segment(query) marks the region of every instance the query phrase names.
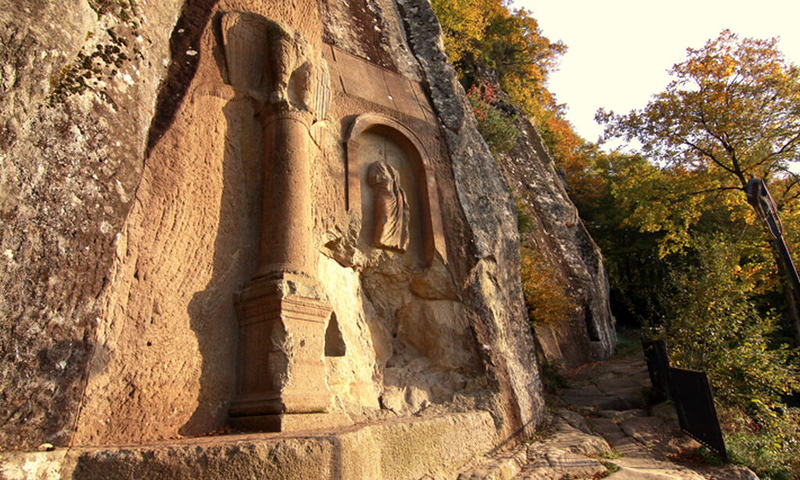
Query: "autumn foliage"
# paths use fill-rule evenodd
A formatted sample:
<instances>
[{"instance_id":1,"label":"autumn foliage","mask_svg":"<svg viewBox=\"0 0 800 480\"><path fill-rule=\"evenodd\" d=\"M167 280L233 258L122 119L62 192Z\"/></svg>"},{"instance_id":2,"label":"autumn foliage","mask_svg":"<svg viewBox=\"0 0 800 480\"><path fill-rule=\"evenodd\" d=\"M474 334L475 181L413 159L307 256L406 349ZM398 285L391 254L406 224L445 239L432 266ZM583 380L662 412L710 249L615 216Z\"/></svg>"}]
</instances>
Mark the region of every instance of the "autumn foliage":
<instances>
[{"instance_id":1,"label":"autumn foliage","mask_svg":"<svg viewBox=\"0 0 800 480\"><path fill-rule=\"evenodd\" d=\"M601 111L597 117L608 126L607 134L637 140L642 143L644 152L654 159L695 172L706 172L720 181L720 187L743 187L752 175L770 181L776 174L788 171L788 162L796 159L800 146L800 68L787 62L776 46L777 40L742 39L726 29L717 39L709 41L702 49L688 49L688 60L675 65L669 72L674 78L664 92L657 94L645 108L622 115Z\"/></svg>"},{"instance_id":2,"label":"autumn foliage","mask_svg":"<svg viewBox=\"0 0 800 480\"><path fill-rule=\"evenodd\" d=\"M640 318L669 342L671 359L682 367L706 370L722 410L727 444L733 460L747 464L763 478L800 478L800 446L796 439L800 399L800 333L796 297L792 295L761 218L748 203L742 189L752 176L767 180L783 221L783 232L795 256L800 252L800 178L789 168L800 156L800 70L781 55L777 39L744 39L727 30L698 49L687 49L687 58L670 69L673 80L642 109L620 115L601 110L596 118L606 124L606 136L638 142L637 154L594 152L586 170L578 174L602 185L595 195L587 195L577 201L593 235L604 249L614 294L615 314Z\"/></svg>"},{"instance_id":3,"label":"autumn foliage","mask_svg":"<svg viewBox=\"0 0 800 480\"><path fill-rule=\"evenodd\" d=\"M798 305L792 302L762 222L746 200L742 188L753 175L767 181L780 209L786 238L796 255L800 250L800 178L789 169L790 163L800 160L800 69L786 60L777 48L777 39L743 39L727 30L698 49L688 49L686 60L671 68L672 82L643 109L620 115L601 109L596 118L606 124L606 135L637 142L638 152L607 152L579 137L564 116L564 109L546 89L547 76L567 47L544 38L529 11L508 9L508 4L489 0L432 0L445 32L447 50L466 87L482 132L497 154L502 141L494 137L486 123L500 125L512 117L499 107L492 85L498 85L517 108L532 117L557 165L565 172L570 194L594 238L602 248L611 283L612 307L618 320L650 326L667 338L675 364L707 370L726 418L726 435L734 458L769 478L798 478L800 444L796 441L798 410L787 405L800 403L800 368ZM574 309L566 286L539 251L522 248L522 283L532 324L556 324Z\"/></svg>"},{"instance_id":4,"label":"autumn foliage","mask_svg":"<svg viewBox=\"0 0 800 480\"><path fill-rule=\"evenodd\" d=\"M567 291L568 286L565 280L558 273L555 266L550 263L540 251L530 248L523 247L521 253L521 271L523 291L530 320L533 325L551 326L561 323L579 308Z\"/></svg>"},{"instance_id":5,"label":"autumn foliage","mask_svg":"<svg viewBox=\"0 0 800 480\"><path fill-rule=\"evenodd\" d=\"M518 116L504 113L497 105L498 100L496 87L486 82L481 82L477 85L473 85L467 93L467 97L472 107L474 115L478 123L479 131L494 153L502 153L509 150L513 147L521 131L515 125Z\"/></svg>"},{"instance_id":6,"label":"autumn foliage","mask_svg":"<svg viewBox=\"0 0 800 480\"><path fill-rule=\"evenodd\" d=\"M515 105L523 109L527 114L538 117L551 106L552 98L546 87L547 74L554 68L566 48L561 42L552 42L543 35L531 13L524 9L510 9L507 2L499 0L433 0L432 5L439 19L445 35L445 46L449 59L457 68L464 84L468 88L482 80L482 72L491 71L496 75L499 85Z\"/></svg>"}]
</instances>

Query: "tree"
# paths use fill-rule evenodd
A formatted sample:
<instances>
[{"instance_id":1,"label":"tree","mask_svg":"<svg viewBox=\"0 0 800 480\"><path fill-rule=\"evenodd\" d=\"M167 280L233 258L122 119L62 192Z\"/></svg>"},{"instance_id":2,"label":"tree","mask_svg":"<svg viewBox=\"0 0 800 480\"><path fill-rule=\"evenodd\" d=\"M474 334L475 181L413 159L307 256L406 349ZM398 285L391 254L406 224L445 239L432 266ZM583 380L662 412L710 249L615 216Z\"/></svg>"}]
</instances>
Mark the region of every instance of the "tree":
<instances>
[{"instance_id":1,"label":"tree","mask_svg":"<svg viewBox=\"0 0 800 480\"><path fill-rule=\"evenodd\" d=\"M449 59L455 66L466 89L485 80L498 84L508 96L513 104L538 119L554 106L554 101L545 84L548 73L557 66L559 58L567 49L561 41L553 42L543 35L530 11L523 9L510 10L508 0L432 0L432 5L443 29L445 46Z\"/></svg>"},{"instance_id":2,"label":"tree","mask_svg":"<svg viewBox=\"0 0 800 480\"><path fill-rule=\"evenodd\" d=\"M707 371L715 393L721 403L747 411L759 421L770 417L775 410L783 407L780 402L784 397L800 390L800 383L797 368L792 365L788 347L770 345L770 337L774 327L774 314L770 309L758 306L754 301L762 288L758 275L753 275L754 264L743 261L742 256L749 256L739 243L730 239L734 234L698 234L692 257L680 268L672 270L666 283L669 288L663 292L665 308L671 314L662 325L662 332L670 348L671 360L680 367Z\"/></svg>"},{"instance_id":3,"label":"tree","mask_svg":"<svg viewBox=\"0 0 800 480\"><path fill-rule=\"evenodd\" d=\"M566 52L566 47L561 41L553 42L543 35L535 18L525 9L510 10L504 7L491 12L484 37L481 42L479 63L497 72L502 87L514 103L534 117L542 116L552 102L552 97L545 85L547 76L557 65L561 55Z\"/></svg>"},{"instance_id":4,"label":"tree","mask_svg":"<svg viewBox=\"0 0 800 480\"><path fill-rule=\"evenodd\" d=\"M633 326L640 326L662 316L659 300L668 273L672 266L667 259L658 257L659 242L664 236L664 232L642 232L632 213L644 214L650 210L650 191L658 188L661 177L657 175L661 171L641 156L618 151L604 152L596 146L587 143L582 148L575 164L565 165L570 196L578 208L585 225L603 252L604 265L609 275L611 306L618 323ZM635 185L629 179L636 179Z\"/></svg>"},{"instance_id":5,"label":"tree","mask_svg":"<svg viewBox=\"0 0 800 480\"><path fill-rule=\"evenodd\" d=\"M700 50L688 49L688 60L673 66L669 73L676 78L643 109L620 116L602 111L598 112L598 119L608 125L606 136L622 136L629 140L634 138L642 143L644 152L650 157L667 165L681 166L690 171L705 173L721 181L718 189L741 189L753 175L768 180L777 173L789 174L788 163L796 159L800 142L800 69L785 60L777 48L777 40L740 39L736 35L725 29L717 39L708 42ZM797 181L789 187L797 191Z\"/></svg>"},{"instance_id":6,"label":"tree","mask_svg":"<svg viewBox=\"0 0 800 480\"><path fill-rule=\"evenodd\" d=\"M496 4L496 8L500 6L499 2L495 0L432 0L432 6L440 22L444 35L445 49L451 63L457 64L465 54L476 54L479 42L483 39L488 22L487 12Z\"/></svg>"},{"instance_id":7,"label":"tree","mask_svg":"<svg viewBox=\"0 0 800 480\"><path fill-rule=\"evenodd\" d=\"M643 195L650 198L646 208L633 213L644 231L665 231L661 255L679 251L692 243L691 229L711 210L725 211L732 222L756 223L757 219L741 191L752 176L778 182L779 188L773 192L779 208L793 208L800 193L800 179L788 169L790 162L797 161L800 150L800 68L787 61L777 48L778 39L742 39L727 29L700 49L687 49L688 59L669 70L673 78L664 92L655 95L645 108L621 115L599 110L597 120L606 124L606 137L621 137L640 141L642 153L662 167L649 178L628 180L643 189ZM800 319L795 310L796 337L800 340ZM658 189L646 186L656 176L660 176Z\"/></svg>"}]
</instances>

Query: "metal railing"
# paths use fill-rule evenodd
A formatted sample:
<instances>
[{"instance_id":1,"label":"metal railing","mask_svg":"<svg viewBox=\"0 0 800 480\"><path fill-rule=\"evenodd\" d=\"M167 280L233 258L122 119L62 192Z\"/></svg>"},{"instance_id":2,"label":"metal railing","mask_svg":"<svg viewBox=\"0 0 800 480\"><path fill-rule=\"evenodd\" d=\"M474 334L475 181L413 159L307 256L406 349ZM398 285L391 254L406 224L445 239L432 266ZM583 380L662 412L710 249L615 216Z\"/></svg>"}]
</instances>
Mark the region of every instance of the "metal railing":
<instances>
[{"instance_id":1,"label":"metal railing","mask_svg":"<svg viewBox=\"0 0 800 480\"><path fill-rule=\"evenodd\" d=\"M719 454L726 463L728 458L710 386L706 372L683 369L670 366L665 340L642 340L643 348L652 385L656 391L674 402L682 431L703 445Z\"/></svg>"}]
</instances>

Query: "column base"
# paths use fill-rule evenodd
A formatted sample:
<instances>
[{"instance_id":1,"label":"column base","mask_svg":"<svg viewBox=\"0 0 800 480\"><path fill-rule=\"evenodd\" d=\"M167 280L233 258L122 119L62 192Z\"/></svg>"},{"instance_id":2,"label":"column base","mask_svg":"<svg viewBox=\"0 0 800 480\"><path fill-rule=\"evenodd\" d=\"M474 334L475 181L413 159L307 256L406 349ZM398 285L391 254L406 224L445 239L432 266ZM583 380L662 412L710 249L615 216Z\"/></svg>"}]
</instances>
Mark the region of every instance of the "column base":
<instances>
[{"instance_id":1,"label":"column base","mask_svg":"<svg viewBox=\"0 0 800 480\"><path fill-rule=\"evenodd\" d=\"M272 275L258 277L245 286L237 304L239 316L239 338L237 394L233 400L229 412L231 423L239 428L277 431L283 431L282 424L288 422L281 419L288 414L303 416L327 411L332 395L326 384L326 370L324 358L325 331L331 308L315 285L301 275L278 272Z\"/></svg>"},{"instance_id":2,"label":"column base","mask_svg":"<svg viewBox=\"0 0 800 480\"><path fill-rule=\"evenodd\" d=\"M248 416L290 414L310 414L326 412L330 403L332 393L326 388L314 391L309 389L289 391L285 389L274 391L259 391L246 394L238 394L231 404L229 411L229 418Z\"/></svg>"}]
</instances>

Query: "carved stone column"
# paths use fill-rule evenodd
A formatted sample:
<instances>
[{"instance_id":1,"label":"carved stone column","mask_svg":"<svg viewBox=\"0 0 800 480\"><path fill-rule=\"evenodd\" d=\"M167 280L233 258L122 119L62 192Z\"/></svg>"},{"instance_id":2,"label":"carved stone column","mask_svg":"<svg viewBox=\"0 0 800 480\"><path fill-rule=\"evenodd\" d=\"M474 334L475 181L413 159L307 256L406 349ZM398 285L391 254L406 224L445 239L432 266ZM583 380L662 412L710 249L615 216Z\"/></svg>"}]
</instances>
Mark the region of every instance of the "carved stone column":
<instances>
[{"instance_id":1,"label":"carved stone column","mask_svg":"<svg viewBox=\"0 0 800 480\"><path fill-rule=\"evenodd\" d=\"M325 380L324 346L325 328L332 311L316 279L317 255L313 236L312 167L319 150L311 135L315 121L323 121L329 100L328 72L323 59L313 52L301 36L276 23L254 14L236 12L224 15L222 25L229 79L238 94L246 95L257 102L265 142L264 193L259 265L255 277L244 286L237 305L239 316L239 339L237 393L229 412L232 425L238 428L277 431L325 426L332 417L325 414L332 397Z\"/></svg>"},{"instance_id":2,"label":"carved stone column","mask_svg":"<svg viewBox=\"0 0 800 480\"><path fill-rule=\"evenodd\" d=\"M258 276L270 275L276 272L291 272L313 279L316 271L317 260L313 242L311 171L312 150L318 150L309 135L312 119L312 113L296 110L284 104L269 106L263 116L262 122L268 162L265 166L263 213Z\"/></svg>"}]
</instances>

